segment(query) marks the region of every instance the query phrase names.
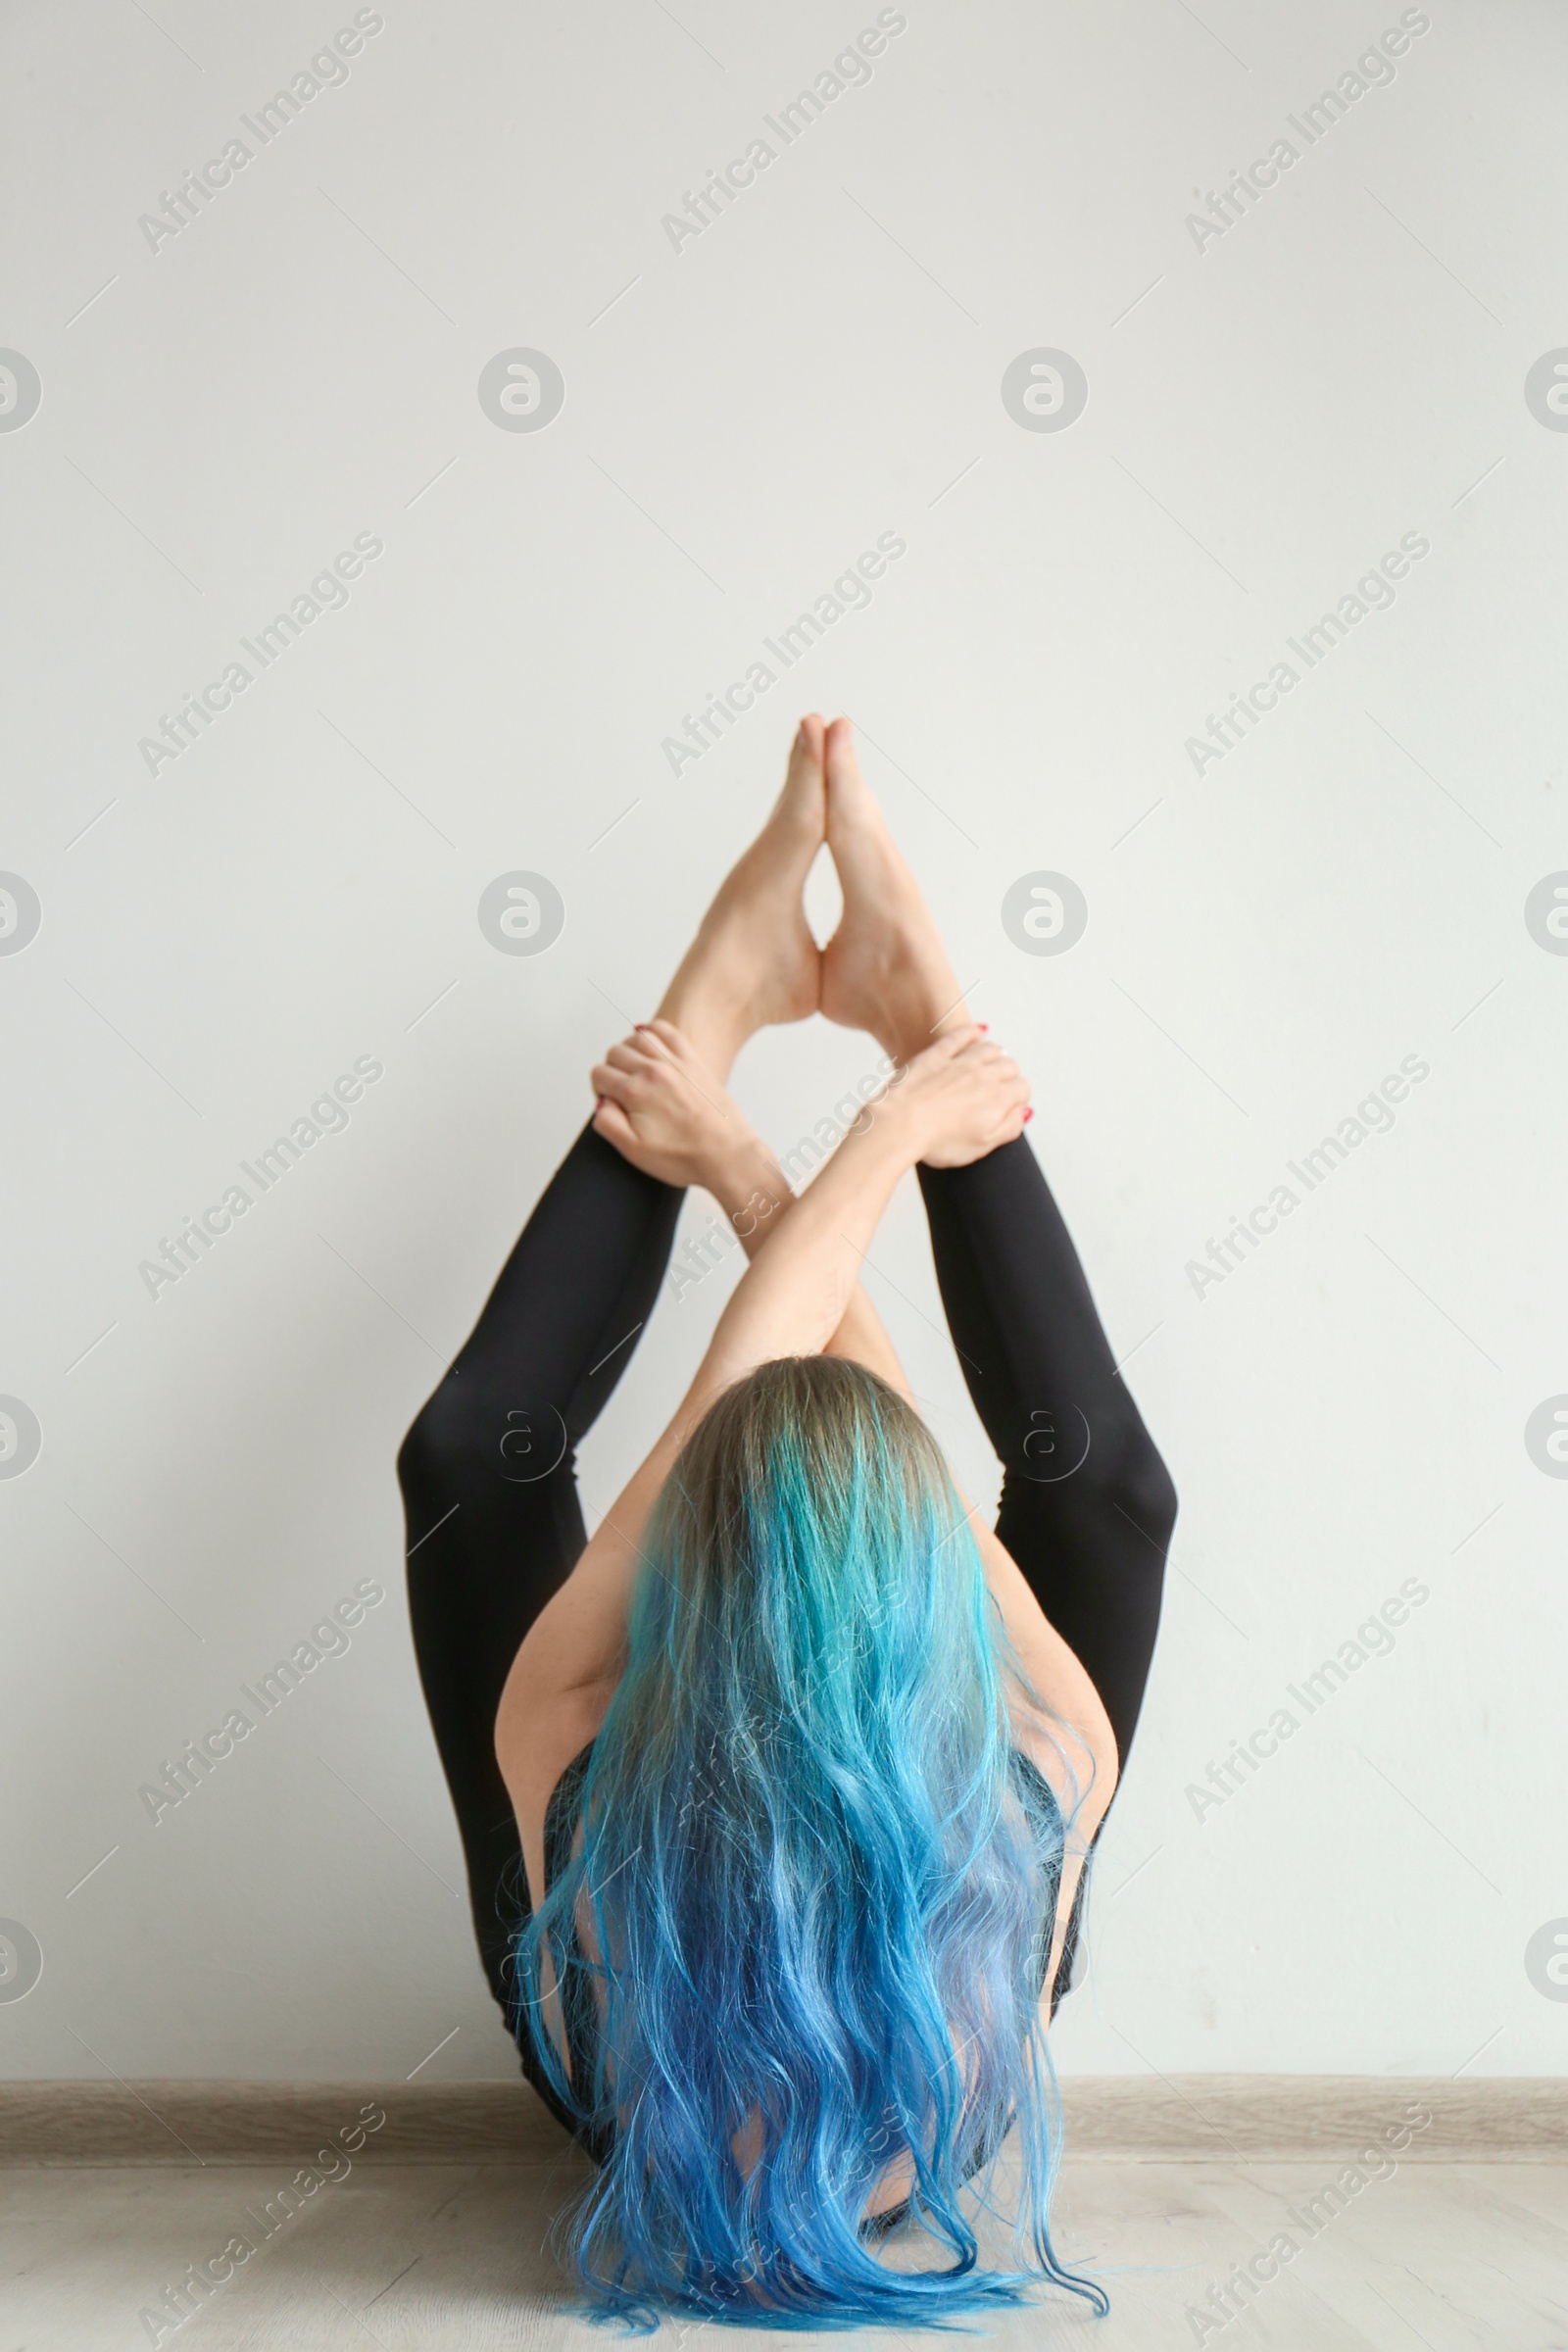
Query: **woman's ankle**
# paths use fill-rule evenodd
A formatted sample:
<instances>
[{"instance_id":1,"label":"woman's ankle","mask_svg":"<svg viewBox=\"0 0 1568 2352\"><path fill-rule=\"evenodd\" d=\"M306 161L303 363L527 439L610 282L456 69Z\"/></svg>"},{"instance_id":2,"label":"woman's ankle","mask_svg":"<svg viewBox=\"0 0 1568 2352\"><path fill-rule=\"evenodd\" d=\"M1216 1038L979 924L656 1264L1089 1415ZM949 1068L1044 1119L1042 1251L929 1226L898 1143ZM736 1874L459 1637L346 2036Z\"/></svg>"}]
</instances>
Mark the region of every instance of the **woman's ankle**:
<instances>
[{"instance_id":1,"label":"woman's ankle","mask_svg":"<svg viewBox=\"0 0 1568 2352\"><path fill-rule=\"evenodd\" d=\"M711 992L689 994L682 986L678 971L652 1017L669 1022L682 1033L720 1087L725 1087L737 1054L752 1032L712 999Z\"/></svg>"},{"instance_id":2,"label":"woman's ankle","mask_svg":"<svg viewBox=\"0 0 1568 2352\"><path fill-rule=\"evenodd\" d=\"M897 1020L887 1023L888 1034L877 1038L885 1050L902 1067L931 1046L941 1036L956 1028L970 1025L971 1017L961 997L940 1003L934 997L918 1007L902 1010Z\"/></svg>"}]
</instances>

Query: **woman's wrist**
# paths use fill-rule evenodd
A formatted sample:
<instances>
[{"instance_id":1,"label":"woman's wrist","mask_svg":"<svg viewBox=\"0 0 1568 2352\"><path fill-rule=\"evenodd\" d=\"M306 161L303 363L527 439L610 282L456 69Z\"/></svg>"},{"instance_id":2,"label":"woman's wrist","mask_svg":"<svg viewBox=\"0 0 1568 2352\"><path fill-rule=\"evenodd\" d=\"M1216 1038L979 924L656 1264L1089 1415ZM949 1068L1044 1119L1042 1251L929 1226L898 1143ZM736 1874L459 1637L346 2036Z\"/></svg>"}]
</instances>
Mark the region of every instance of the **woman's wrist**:
<instances>
[{"instance_id":1,"label":"woman's wrist","mask_svg":"<svg viewBox=\"0 0 1568 2352\"><path fill-rule=\"evenodd\" d=\"M867 1125L857 1138L854 1129L850 1134L863 1145L879 1142L881 1151L902 1162L905 1168L913 1167L922 1156L926 1139L917 1104L906 1096L896 1082L866 1105Z\"/></svg>"},{"instance_id":2,"label":"woman's wrist","mask_svg":"<svg viewBox=\"0 0 1568 2352\"><path fill-rule=\"evenodd\" d=\"M876 1215L901 1177L920 1157L924 1131L916 1112L905 1110L894 1089L865 1106L865 1124L857 1124L840 1142L829 1162L803 1195L796 1196L773 1152L737 1111L731 1131L706 1148L694 1177L712 1197L752 1259L780 1228L788 1214L809 1200L828 1212L832 1223L854 1217L862 1193L874 1199Z\"/></svg>"},{"instance_id":3,"label":"woman's wrist","mask_svg":"<svg viewBox=\"0 0 1568 2352\"><path fill-rule=\"evenodd\" d=\"M828 1162L802 1197L800 1205L815 1204L835 1229L857 1224L868 1211L871 1230L901 1179L920 1156L922 1126L917 1116L911 1116L894 1097L889 1099L863 1127L852 1128L839 1143Z\"/></svg>"},{"instance_id":4,"label":"woman's wrist","mask_svg":"<svg viewBox=\"0 0 1568 2352\"><path fill-rule=\"evenodd\" d=\"M726 1150L711 1156L699 1179L716 1201L751 1256L772 1230L779 1214L795 1198L774 1154L755 1132L749 1129Z\"/></svg>"}]
</instances>

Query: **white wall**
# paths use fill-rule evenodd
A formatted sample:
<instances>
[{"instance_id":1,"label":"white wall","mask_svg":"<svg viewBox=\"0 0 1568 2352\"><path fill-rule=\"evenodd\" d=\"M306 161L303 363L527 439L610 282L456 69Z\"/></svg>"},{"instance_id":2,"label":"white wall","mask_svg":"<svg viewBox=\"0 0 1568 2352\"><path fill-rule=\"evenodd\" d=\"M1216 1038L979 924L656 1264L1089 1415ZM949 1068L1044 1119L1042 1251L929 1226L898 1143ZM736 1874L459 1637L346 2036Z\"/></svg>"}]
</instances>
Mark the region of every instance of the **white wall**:
<instances>
[{"instance_id":1,"label":"white wall","mask_svg":"<svg viewBox=\"0 0 1568 2352\"><path fill-rule=\"evenodd\" d=\"M1567 440L1526 405L1526 370L1568 338L1562 304L1564 23L1538 0L1431 0L1430 27L1311 149L1286 123L1400 18L1396 4L906 7L906 28L713 225L674 250L661 218L876 18L875 6L407 7L183 229L152 246L137 220L354 18L351 6L33 5L7 12L4 137L13 250L0 338L38 369L42 406L1 443L7 713L1 862L38 894L39 935L0 964L9 1172L0 1385L38 1417L41 1454L0 1489L7 1616L0 1735L7 1806L0 1911L38 1939L42 1980L0 2009L0 2071L17 2076L404 2076L490 2077L514 2066L473 1958L456 1836L417 1691L403 1602L393 1452L586 1108L586 1066L656 995L720 871L760 819L800 710L853 710L874 781L949 932L974 1005L1032 1070L1039 1145L1184 1504L1154 1682L1099 1874L1092 1977L1060 2021L1064 2068L1549 2072L1563 2064L1568 2006L1529 1940L1568 1913L1561 1831L1564 1484L1526 1452L1526 1418L1568 1388L1561 1239L1563 956L1526 929L1526 895L1568 863L1560 674ZM363 1578L388 1598L186 1804L152 1823L139 1788ZM718 746L674 776L661 742L885 531L908 551ZM351 1116L156 1300L137 1267L361 1055L385 1065ZM990 1472L944 1333L913 1192L891 1212L872 1288L967 1478ZM150 773L138 742L362 532L385 552L196 743ZM1430 550L1242 745L1198 771L1185 744L1407 533ZM1187 1267L1408 1055L1431 1072L1243 1264L1200 1294ZM760 1040L736 1080L750 1115L786 1147L873 1060L869 1042L820 1025ZM661 1313L585 1462L599 1503L656 1427L716 1310L719 1277ZM475 921L484 887L514 868L551 877L567 922L542 956L496 954ZM475 397L485 363L515 346L550 354L567 394L547 431L499 431ZM1009 885L1042 868L1078 882L1090 923L1067 955L1021 954L999 917ZM1074 355L1090 400L1065 431L1020 430L998 391L1008 363L1039 346ZM1286 1695L1410 1578L1429 1595L1311 1719ZM1284 133L1302 153L1247 217L1199 247L1187 212ZM1224 1802L1190 1791L1283 1704L1300 1729Z\"/></svg>"}]
</instances>

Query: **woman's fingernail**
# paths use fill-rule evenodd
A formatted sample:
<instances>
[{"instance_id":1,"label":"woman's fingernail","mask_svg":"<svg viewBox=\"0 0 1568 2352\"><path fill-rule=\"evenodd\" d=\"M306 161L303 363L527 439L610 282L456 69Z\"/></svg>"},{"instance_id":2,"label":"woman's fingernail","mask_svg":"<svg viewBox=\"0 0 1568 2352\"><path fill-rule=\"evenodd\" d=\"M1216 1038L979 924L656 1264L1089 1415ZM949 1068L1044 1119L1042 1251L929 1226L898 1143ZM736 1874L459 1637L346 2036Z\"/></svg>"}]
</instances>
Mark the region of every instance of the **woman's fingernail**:
<instances>
[{"instance_id":1,"label":"woman's fingernail","mask_svg":"<svg viewBox=\"0 0 1568 2352\"><path fill-rule=\"evenodd\" d=\"M977 1025L982 1032L988 1032L989 1024L982 1022Z\"/></svg>"},{"instance_id":2,"label":"woman's fingernail","mask_svg":"<svg viewBox=\"0 0 1568 2352\"><path fill-rule=\"evenodd\" d=\"M1023 1116L1024 1123L1026 1124L1033 1118L1034 1114L1033 1106L1029 1106L1025 1108Z\"/></svg>"},{"instance_id":3,"label":"woman's fingernail","mask_svg":"<svg viewBox=\"0 0 1568 2352\"><path fill-rule=\"evenodd\" d=\"M648 1030L651 1025L643 1023L635 1023L634 1030L638 1032L643 1032Z\"/></svg>"},{"instance_id":4,"label":"woman's fingernail","mask_svg":"<svg viewBox=\"0 0 1568 2352\"><path fill-rule=\"evenodd\" d=\"M604 1105L607 1098L601 1094L596 1097L596 1110Z\"/></svg>"}]
</instances>

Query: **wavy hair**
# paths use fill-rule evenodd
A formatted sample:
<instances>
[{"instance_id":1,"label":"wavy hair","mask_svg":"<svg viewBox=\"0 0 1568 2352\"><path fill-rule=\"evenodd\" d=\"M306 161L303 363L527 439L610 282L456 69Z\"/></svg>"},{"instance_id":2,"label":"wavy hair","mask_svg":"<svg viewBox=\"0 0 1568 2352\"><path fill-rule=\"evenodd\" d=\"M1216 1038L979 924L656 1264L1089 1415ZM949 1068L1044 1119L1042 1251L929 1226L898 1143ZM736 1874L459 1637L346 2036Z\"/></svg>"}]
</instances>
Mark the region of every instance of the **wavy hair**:
<instances>
[{"instance_id":1,"label":"wavy hair","mask_svg":"<svg viewBox=\"0 0 1568 2352\"><path fill-rule=\"evenodd\" d=\"M819 1355L763 1364L717 1399L688 1440L653 1510L629 1615L629 1657L585 1770L580 1846L515 1939L517 2012L560 2097L606 2160L564 2224L567 2253L593 2316L646 2331L666 2312L775 2327L929 2326L1022 2298L1045 2278L1107 2307L1102 2290L1057 2263L1048 2225L1060 2134L1039 1999L1065 1831L1046 1783L1014 1767L1006 1698L1017 1676L967 1523L935 1441L901 1396L863 1366ZM911 2216L947 2253L941 2268L892 2268L879 2259L871 2194L900 2160ZM991 2209L996 2153L1015 2121L1022 2168L1011 2270L985 2269L971 2209ZM571 2081L542 2016L561 2005L599 2022L592 2081Z\"/></svg>"}]
</instances>

